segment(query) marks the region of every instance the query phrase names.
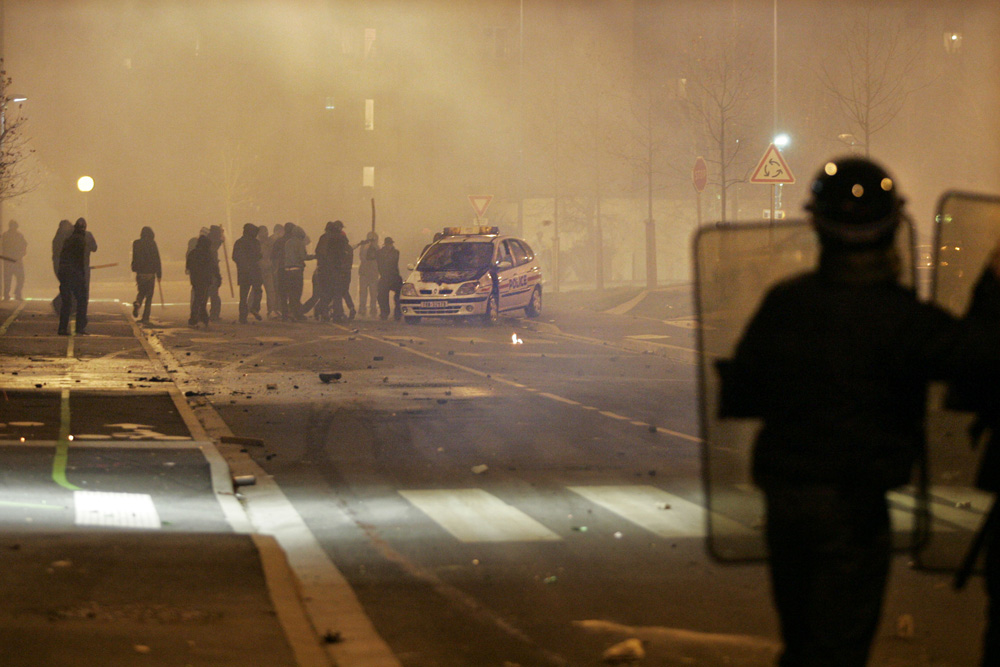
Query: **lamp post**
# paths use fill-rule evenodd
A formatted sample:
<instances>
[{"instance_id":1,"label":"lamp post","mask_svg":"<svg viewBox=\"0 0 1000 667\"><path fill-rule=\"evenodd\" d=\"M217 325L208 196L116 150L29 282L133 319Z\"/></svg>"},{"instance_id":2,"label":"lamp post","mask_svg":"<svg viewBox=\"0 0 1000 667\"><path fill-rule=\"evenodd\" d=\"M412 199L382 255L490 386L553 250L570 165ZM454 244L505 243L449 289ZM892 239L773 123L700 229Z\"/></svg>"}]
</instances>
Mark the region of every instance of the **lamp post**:
<instances>
[{"instance_id":1,"label":"lamp post","mask_svg":"<svg viewBox=\"0 0 1000 667\"><path fill-rule=\"evenodd\" d=\"M87 195L94 187L94 179L89 176L83 176L78 179L77 184L78 190L84 193L84 201L85 205L84 209L84 218L87 218L89 214L87 205L88 201Z\"/></svg>"}]
</instances>

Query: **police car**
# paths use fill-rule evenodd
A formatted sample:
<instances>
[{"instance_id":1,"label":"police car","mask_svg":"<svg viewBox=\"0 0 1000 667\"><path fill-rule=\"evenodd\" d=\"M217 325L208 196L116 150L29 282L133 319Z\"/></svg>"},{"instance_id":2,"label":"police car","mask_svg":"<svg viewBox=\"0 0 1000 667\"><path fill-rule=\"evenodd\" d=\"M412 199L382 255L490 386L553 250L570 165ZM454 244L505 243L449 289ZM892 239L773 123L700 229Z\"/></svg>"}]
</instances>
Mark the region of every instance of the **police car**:
<instances>
[{"instance_id":1,"label":"police car","mask_svg":"<svg viewBox=\"0 0 1000 667\"><path fill-rule=\"evenodd\" d=\"M500 235L498 227L457 228L448 226L441 238L430 245L422 254L400 290L400 306L405 322L416 323L423 317L479 317L487 326L495 323L500 313L523 309L530 318L540 316L542 305L542 271L531 248L524 240L509 236Z\"/></svg>"}]
</instances>

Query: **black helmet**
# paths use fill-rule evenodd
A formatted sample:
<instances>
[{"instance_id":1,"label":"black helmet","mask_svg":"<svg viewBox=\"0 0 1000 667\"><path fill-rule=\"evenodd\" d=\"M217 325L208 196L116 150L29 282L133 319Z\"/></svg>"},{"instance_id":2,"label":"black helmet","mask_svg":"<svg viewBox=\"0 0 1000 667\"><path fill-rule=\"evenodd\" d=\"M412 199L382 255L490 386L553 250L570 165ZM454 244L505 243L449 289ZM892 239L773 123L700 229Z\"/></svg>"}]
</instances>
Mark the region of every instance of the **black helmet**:
<instances>
[{"instance_id":1,"label":"black helmet","mask_svg":"<svg viewBox=\"0 0 1000 667\"><path fill-rule=\"evenodd\" d=\"M866 244L881 241L891 236L897 226L904 200L899 194L895 182L881 166L867 159L852 157L847 157L827 162L811 184L812 199L804 207L813 214L815 227L822 237L832 238L847 244Z\"/></svg>"}]
</instances>

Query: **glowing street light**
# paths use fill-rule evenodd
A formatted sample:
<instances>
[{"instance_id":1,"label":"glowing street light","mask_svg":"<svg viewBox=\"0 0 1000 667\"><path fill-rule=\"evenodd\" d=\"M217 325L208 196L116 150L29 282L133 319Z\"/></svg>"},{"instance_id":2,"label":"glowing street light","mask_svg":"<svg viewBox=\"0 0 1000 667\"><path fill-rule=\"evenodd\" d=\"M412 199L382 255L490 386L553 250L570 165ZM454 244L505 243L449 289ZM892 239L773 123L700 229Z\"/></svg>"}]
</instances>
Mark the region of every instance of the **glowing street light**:
<instances>
[{"instance_id":1,"label":"glowing street light","mask_svg":"<svg viewBox=\"0 0 1000 667\"><path fill-rule=\"evenodd\" d=\"M774 145L779 149L783 149L790 144L790 136L786 133L782 133L775 136L773 140Z\"/></svg>"},{"instance_id":2,"label":"glowing street light","mask_svg":"<svg viewBox=\"0 0 1000 667\"><path fill-rule=\"evenodd\" d=\"M78 179L77 184L78 190L84 193L84 218L89 217L88 206L88 199L87 194L94 189L94 179L89 176L83 176Z\"/></svg>"}]
</instances>

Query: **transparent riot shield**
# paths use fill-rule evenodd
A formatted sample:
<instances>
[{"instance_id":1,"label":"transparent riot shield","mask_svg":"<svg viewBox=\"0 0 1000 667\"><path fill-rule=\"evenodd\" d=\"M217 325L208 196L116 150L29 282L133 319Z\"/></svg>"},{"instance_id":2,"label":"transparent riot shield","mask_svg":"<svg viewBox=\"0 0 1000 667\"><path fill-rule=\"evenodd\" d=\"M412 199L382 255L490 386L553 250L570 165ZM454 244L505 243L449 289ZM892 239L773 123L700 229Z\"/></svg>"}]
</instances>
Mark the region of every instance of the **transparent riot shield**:
<instances>
[{"instance_id":1,"label":"transparent riot shield","mask_svg":"<svg viewBox=\"0 0 1000 667\"><path fill-rule=\"evenodd\" d=\"M700 414L703 443L703 479L706 503L708 550L714 558L724 561L747 561L765 558L763 534L764 509L762 496L750 479L750 461L753 442L760 425L757 420L718 418L719 378L715 365L716 360L731 357L746 326L770 287L780 280L815 268L818 256L818 239L807 221L783 221L776 223L744 223L705 226L697 231L694 239L695 303L698 320ZM901 280L914 285L913 236L910 225L902 225L897 238L901 262L908 268ZM894 510L894 521L901 547L909 544L913 526L913 509L919 505L914 500L908 508ZM910 493L911 500L920 494Z\"/></svg>"},{"instance_id":2,"label":"transparent riot shield","mask_svg":"<svg viewBox=\"0 0 1000 667\"><path fill-rule=\"evenodd\" d=\"M960 566L993 501L993 494L978 490L974 484L983 447L976 448L970 430L976 416L950 397L946 386L937 383L930 388L927 421L931 533L917 560L923 568L954 570ZM1000 234L1000 197L953 192L947 192L939 201L935 231L936 241L932 249L933 272L932 297L934 302L957 316L963 315L968 306L972 291Z\"/></svg>"}]
</instances>

